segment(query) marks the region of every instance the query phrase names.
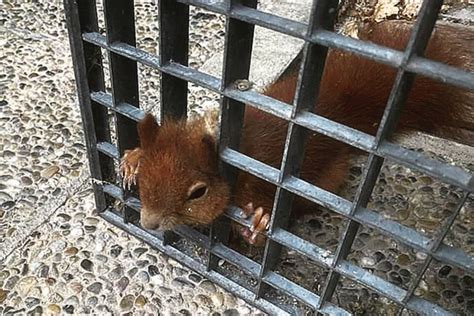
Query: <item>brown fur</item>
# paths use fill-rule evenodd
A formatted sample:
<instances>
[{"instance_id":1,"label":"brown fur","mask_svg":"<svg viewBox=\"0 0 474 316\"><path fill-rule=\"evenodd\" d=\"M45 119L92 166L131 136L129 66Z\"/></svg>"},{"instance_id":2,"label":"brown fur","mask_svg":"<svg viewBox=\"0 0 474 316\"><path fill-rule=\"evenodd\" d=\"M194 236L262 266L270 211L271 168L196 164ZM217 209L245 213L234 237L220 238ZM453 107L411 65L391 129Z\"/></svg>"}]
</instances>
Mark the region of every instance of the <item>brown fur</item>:
<instances>
[{"instance_id":1,"label":"brown fur","mask_svg":"<svg viewBox=\"0 0 474 316\"><path fill-rule=\"evenodd\" d=\"M217 173L217 162L215 148L210 142L202 120L188 123L169 121L159 128L150 115L138 127L143 151L139 175L140 194L143 205L142 222L145 227L152 228L160 224L166 228L178 223L193 224L208 224L223 212L230 199L228 187ZM320 115L368 133L375 134L396 75L395 69L347 53L331 50L328 56L317 105L315 111ZM454 127L461 116L471 121L474 94L418 76L400 119L399 131L412 128L434 133L442 133L445 127ZM318 134L312 134L307 143L301 174L303 179L334 193L344 182L348 167L348 156L354 150L347 145ZM240 152L279 169L287 130L287 123L273 116L258 111L251 107L247 107L242 135ZM470 32L447 26L439 26L428 47L427 57L452 65L472 69L472 59L474 55L474 34ZM274 186L241 171L239 175L233 200L240 208L252 201L255 206L263 206L266 211L271 211L274 195ZM397 49L404 49L409 35L409 25L401 22L386 22L368 26L363 30L362 39L372 41ZM282 78L267 89L266 94L291 105L295 91L297 74L293 73ZM186 191L197 180L207 182L210 190L203 199L192 204L194 212L188 213L184 211L190 204L186 199ZM296 199L293 211L307 210L311 206L302 199Z\"/></svg>"}]
</instances>

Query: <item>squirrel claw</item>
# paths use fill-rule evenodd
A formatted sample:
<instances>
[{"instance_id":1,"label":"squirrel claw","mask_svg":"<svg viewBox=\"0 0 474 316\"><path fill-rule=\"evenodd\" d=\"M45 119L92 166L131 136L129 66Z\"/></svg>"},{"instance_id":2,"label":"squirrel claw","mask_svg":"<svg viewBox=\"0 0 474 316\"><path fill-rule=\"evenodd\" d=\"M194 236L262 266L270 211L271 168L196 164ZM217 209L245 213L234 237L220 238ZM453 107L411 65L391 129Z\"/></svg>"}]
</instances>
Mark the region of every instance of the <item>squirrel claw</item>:
<instances>
[{"instance_id":1,"label":"squirrel claw","mask_svg":"<svg viewBox=\"0 0 474 316\"><path fill-rule=\"evenodd\" d=\"M120 163L119 169L122 180L122 186L124 189L131 190L132 185L136 185L136 179L138 175L140 164L140 158L141 152L140 148L136 148L133 150L126 150L122 159Z\"/></svg>"},{"instance_id":2,"label":"squirrel claw","mask_svg":"<svg viewBox=\"0 0 474 316\"><path fill-rule=\"evenodd\" d=\"M253 203L249 203L242 209L243 217L247 218L252 215L252 223L250 228L245 227L241 228L240 233L246 242L252 245L263 245L265 239L262 234L266 230L269 228L270 220L270 212L265 211L263 207L254 208Z\"/></svg>"}]
</instances>

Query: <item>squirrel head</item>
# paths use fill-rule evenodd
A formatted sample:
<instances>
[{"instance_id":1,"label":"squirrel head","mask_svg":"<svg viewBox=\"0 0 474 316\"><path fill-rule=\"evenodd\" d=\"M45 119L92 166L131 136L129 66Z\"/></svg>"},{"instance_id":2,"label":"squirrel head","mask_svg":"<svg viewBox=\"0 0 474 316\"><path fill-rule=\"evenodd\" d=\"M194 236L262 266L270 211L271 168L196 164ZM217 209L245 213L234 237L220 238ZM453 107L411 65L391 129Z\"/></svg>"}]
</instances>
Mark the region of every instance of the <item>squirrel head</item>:
<instances>
[{"instance_id":1,"label":"squirrel head","mask_svg":"<svg viewBox=\"0 0 474 316\"><path fill-rule=\"evenodd\" d=\"M229 187L219 174L218 169L218 156L215 139L206 128L205 119L196 119L189 121L166 120L160 127L153 116L149 113L138 125L141 155L138 175L139 193L142 205L141 212L141 225L148 229L170 229L179 224L196 225L210 223L224 211L229 201Z\"/></svg>"}]
</instances>

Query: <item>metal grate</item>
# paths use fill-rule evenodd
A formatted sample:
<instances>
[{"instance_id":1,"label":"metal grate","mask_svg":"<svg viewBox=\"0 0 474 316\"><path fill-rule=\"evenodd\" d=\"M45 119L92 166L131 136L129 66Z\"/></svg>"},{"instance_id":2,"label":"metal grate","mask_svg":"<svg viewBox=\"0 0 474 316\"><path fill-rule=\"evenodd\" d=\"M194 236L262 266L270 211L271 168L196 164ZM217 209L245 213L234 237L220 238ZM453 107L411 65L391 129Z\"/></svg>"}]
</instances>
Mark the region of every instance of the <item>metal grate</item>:
<instances>
[{"instance_id":1,"label":"metal grate","mask_svg":"<svg viewBox=\"0 0 474 316\"><path fill-rule=\"evenodd\" d=\"M398 303L400 313L406 309L423 314L449 314L442 308L413 294L432 259L439 260L474 274L474 258L459 249L446 245L443 240L468 196L474 189L474 175L460 168L431 159L424 155L404 148L387 140L396 126L401 107L409 92L417 73L453 85L474 90L474 74L422 57L443 0L424 0L405 52L346 37L332 31L338 0L314 0L308 25L257 10L257 0L159 0L160 57L135 47L134 5L132 0L104 0L107 37L99 33L95 0L65 0L65 5L79 98L88 151L97 207L103 218L138 237L254 305L270 313L284 314L293 312L264 298L265 291L273 287L297 299L316 311L331 314L349 314L330 302L341 275L362 285ZM161 114L178 118L186 116L188 81L221 94L221 125L219 141L223 173L232 184L235 179L237 167L277 186L271 221L262 264L253 261L226 246L230 219L249 226L247 221L240 219L237 208L231 208L218 225L213 225L209 237L191 228L181 228L173 232L151 234L131 222L141 206L138 200L115 184L114 165L125 150L137 146L136 123L145 115L139 107L138 94L137 62L161 71ZM398 71L379 130L374 137L312 113L312 107L316 100L328 47L348 51L396 68ZM432 240L412 229L390 220L366 207L383 163L386 158L463 189L464 193L455 211ZM240 91L234 87L233 81L248 78L255 25L303 39L305 43L294 107L253 91ZM299 179L298 174L305 141L305 128L327 136L368 152L369 156L355 199L351 202ZM428 254L411 287L405 290L346 260L360 225L372 228L416 250ZM224 67L222 79L188 68L189 4L227 16ZM282 165L279 170L237 152L245 105L255 107L289 122ZM335 253L331 253L287 231L288 219L294 193L344 216L349 221ZM295 250L330 271L320 296L287 279L274 271L282 246ZM217 271L217 262L221 257L259 280L255 291L242 286ZM182 237L190 238L208 251L207 264L203 264L174 247L174 242ZM108 49L112 83L112 94L105 93L101 49ZM111 143L107 112L111 111L116 115L117 145ZM127 206L123 217L113 209L113 200L119 200Z\"/></svg>"}]
</instances>

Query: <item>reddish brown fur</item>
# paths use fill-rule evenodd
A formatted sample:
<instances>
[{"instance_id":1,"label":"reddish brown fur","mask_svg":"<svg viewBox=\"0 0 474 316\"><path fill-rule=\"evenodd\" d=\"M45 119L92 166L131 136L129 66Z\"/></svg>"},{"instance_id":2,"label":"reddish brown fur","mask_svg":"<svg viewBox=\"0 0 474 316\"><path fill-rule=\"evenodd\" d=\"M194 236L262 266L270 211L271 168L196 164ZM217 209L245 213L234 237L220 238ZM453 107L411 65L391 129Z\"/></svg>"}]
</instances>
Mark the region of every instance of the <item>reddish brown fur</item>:
<instances>
[{"instance_id":1,"label":"reddish brown fur","mask_svg":"<svg viewBox=\"0 0 474 316\"><path fill-rule=\"evenodd\" d=\"M173 223L209 223L222 213L230 198L227 186L217 174L217 163L215 149L202 141L206 134L202 120L193 123L167 122L158 129L153 122L146 121L140 125L143 155L139 176L140 194L144 208L142 219L150 228L161 221L164 216L171 216ZM395 69L346 53L331 50L328 57L316 110L318 114L368 133L375 134L396 74ZM462 114L472 121L473 94L418 76L400 120L401 129L412 128L435 133L442 132L444 127L454 126ZM336 192L343 183L348 170L348 157L352 150L349 146L315 133L310 138L307 145L301 174L302 178L332 192ZM244 153L279 169L287 128L287 123L273 116L258 111L251 107L247 107L240 150ZM427 57L449 64L471 69L474 52L474 34L470 32L447 26L439 26L431 41L427 53ZM245 173L240 172L233 201L241 207L252 201L255 206L263 206L267 212L271 210L275 189L269 184ZM368 26L361 38L397 49L403 49L408 39L409 24L400 22L387 22ZM267 89L266 94L272 97L291 104L295 91L297 74L291 74L282 78ZM183 211L187 205L185 193L193 182L199 180L208 182L211 188L205 199L195 206L197 211L191 215ZM307 210L310 206L301 199L297 199L293 211Z\"/></svg>"},{"instance_id":2,"label":"reddish brown fur","mask_svg":"<svg viewBox=\"0 0 474 316\"><path fill-rule=\"evenodd\" d=\"M140 161L139 184L140 197L142 202L142 224L148 228L155 228L159 226L166 228L172 227L177 224L206 224L212 221L219 215L229 202L229 194L227 185L218 175L217 157L215 153L215 145L213 140L205 131L203 120L197 120L191 123L177 122L166 124L159 128L154 122L153 116L149 113L139 126L139 135L146 135L146 147L141 146L142 152ZM187 197L188 189L198 181L202 181L208 183L208 193L203 199L188 201ZM154 134L152 138L147 137Z\"/></svg>"}]
</instances>

